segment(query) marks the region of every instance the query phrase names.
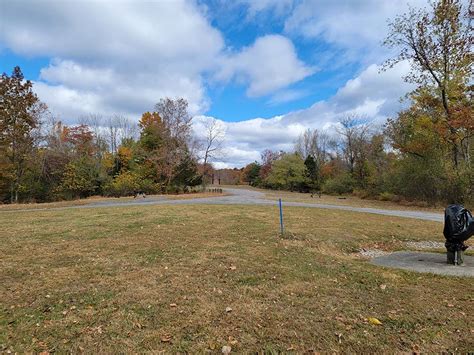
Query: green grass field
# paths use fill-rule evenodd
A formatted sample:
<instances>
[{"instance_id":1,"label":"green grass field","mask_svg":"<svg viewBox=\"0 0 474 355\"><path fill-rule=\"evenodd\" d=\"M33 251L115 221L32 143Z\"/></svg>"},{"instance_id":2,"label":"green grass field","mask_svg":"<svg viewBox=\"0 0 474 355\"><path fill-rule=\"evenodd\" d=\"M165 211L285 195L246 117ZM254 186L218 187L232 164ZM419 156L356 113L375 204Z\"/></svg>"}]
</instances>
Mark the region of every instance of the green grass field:
<instances>
[{"instance_id":1,"label":"green grass field","mask_svg":"<svg viewBox=\"0 0 474 355\"><path fill-rule=\"evenodd\" d=\"M156 206L146 206L18 212L0 211L0 351L25 352L75 352L212 351L220 354L223 345L231 346L233 352L251 351L398 352L402 351L443 352L465 352L474 350L474 286L473 279L437 276L376 267L357 253L360 248L375 248L389 251L406 249L405 241L443 240L441 223L365 214L304 208L285 208L288 236L284 240L278 236L278 211L275 207L254 206ZM375 326L367 320L372 316L383 324Z\"/></svg>"}]
</instances>

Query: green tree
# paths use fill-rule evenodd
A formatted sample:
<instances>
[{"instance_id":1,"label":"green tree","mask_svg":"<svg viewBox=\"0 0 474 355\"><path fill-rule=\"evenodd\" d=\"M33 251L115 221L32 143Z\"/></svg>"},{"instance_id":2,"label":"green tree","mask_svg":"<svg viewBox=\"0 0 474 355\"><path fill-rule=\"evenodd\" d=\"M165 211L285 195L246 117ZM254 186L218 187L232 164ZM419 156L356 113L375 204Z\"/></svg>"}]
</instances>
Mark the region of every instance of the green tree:
<instances>
[{"instance_id":1,"label":"green tree","mask_svg":"<svg viewBox=\"0 0 474 355\"><path fill-rule=\"evenodd\" d=\"M20 192L23 187L25 174L27 167L28 159L33 151L35 142L34 131L40 124L40 117L46 110L46 106L40 102L33 90L31 81L25 80L20 68L18 66L14 68L11 77L3 73L0 78L0 162L1 166L0 173L0 179L3 183L2 185L8 188L9 192L10 202L18 202Z\"/></svg>"},{"instance_id":2,"label":"green tree","mask_svg":"<svg viewBox=\"0 0 474 355\"><path fill-rule=\"evenodd\" d=\"M98 181L99 177L98 172L94 163L89 157L83 156L68 163L63 175L61 184L59 187L58 192L64 197L68 199L75 198L82 198L90 196L97 192L99 185Z\"/></svg>"},{"instance_id":3,"label":"green tree","mask_svg":"<svg viewBox=\"0 0 474 355\"><path fill-rule=\"evenodd\" d=\"M437 131L450 146L453 169L460 169L460 160L467 162L470 158L468 145L473 133L472 90L473 61L472 48L472 29L469 23L468 8L464 9L460 0L439 0L431 3L431 9L412 9L407 13L397 17L390 25L390 31L385 43L389 47L400 49L398 56L388 61L385 67L390 67L399 62L408 60L412 66L412 72L404 79L418 85L415 100L430 108L430 118L437 126Z\"/></svg>"},{"instance_id":4,"label":"green tree","mask_svg":"<svg viewBox=\"0 0 474 355\"><path fill-rule=\"evenodd\" d=\"M242 181L247 183L252 186L257 186L259 185L261 181L259 176L261 168L260 164L256 162L254 162L249 164L243 169L241 177Z\"/></svg>"},{"instance_id":5,"label":"green tree","mask_svg":"<svg viewBox=\"0 0 474 355\"><path fill-rule=\"evenodd\" d=\"M319 168L316 161L313 157L312 155L308 155L304 162L304 164L306 168L306 173L307 183L309 188L311 192L320 191L321 187L320 169Z\"/></svg>"},{"instance_id":6,"label":"green tree","mask_svg":"<svg viewBox=\"0 0 474 355\"><path fill-rule=\"evenodd\" d=\"M188 187L196 186L202 184L202 175L198 171L196 160L192 157L190 153L188 152L177 167L174 175L173 184L176 188L181 190L186 191Z\"/></svg>"},{"instance_id":7,"label":"green tree","mask_svg":"<svg viewBox=\"0 0 474 355\"><path fill-rule=\"evenodd\" d=\"M267 183L271 186L278 189L288 189L292 191L303 189L307 181L306 176L306 167L303 160L299 154L293 153L291 154L284 154L277 160L273 162L271 171L267 178Z\"/></svg>"}]
</instances>

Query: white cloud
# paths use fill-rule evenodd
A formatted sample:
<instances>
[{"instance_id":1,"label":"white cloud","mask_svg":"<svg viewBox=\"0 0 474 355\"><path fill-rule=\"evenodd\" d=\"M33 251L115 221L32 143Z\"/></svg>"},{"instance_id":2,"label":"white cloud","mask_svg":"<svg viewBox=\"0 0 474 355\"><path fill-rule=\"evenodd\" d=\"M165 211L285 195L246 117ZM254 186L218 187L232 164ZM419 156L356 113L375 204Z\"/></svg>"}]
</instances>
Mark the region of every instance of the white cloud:
<instances>
[{"instance_id":1,"label":"white cloud","mask_svg":"<svg viewBox=\"0 0 474 355\"><path fill-rule=\"evenodd\" d=\"M256 38L253 44L238 51L227 48L222 34L210 24L205 12L197 2L192 0L154 1L130 0L110 1L106 0L72 1L42 0L14 0L2 3L1 14L0 47L10 49L17 54L30 57L43 56L54 58L48 67L43 68L35 87L41 99L70 123L74 123L80 115L88 113L122 113L137 118L145 110L149 110L161 96L182 96L188 99L192 113L204 113L210 104L206 94L204 79L208 74L219 83L234 80L246 85L248 97L267 96L269 104L286 102L301 97L306 92L289 87L317 71L300 60L290 38L306 38L308 44L322 39L331 45L330 54L323 44L315 55L320 69L326 63L350 60L348 53L356 52L358 60L366 63L362 72L343 86L333 97L317 103L306 109L267 119L257 118L240 122L221 122L226 128L227 156L219 164L241 166L259 158L260 152L267 148L289 150L300 133L307 128L327 128L349 113L364 115L380 122L400 108L399 98L411 88L400 79L409 69L408 63L401 63L392 70L379 74L377 65L382 53L378 43L385 35L387 18L406 9L406 1L352 0L331 1L323 0L239 0L247 5L249 14L256 22L264 10L279 15L288 14L285 24L285 36L276 34ZM427 0L410 0L412 4L424 4Z\"/></svg>"},{"instance_id":2,"label":"white cloud","mask_svg":"<svg viewBox=\"0 0 474 355\"><path fill-rule=\"evenodd\" d=\"M118 112L137 117L141 112L151 109L161 96L183 96L189 100L191 112L205 112L209 104L202 78L203 74L215 66L216 60L224 48L224 41L221 33L210 25L195 2L182 0L149 2L145 1L105 1L101 0L81 1L34 1L17 0L8 2L8 6L2 6L2 30L0 34L0 44L20 55L54 57L49 66L41 70L40 81L34 85L41 99L66 121L73 122L79 115L90 112L107 113Z\"/></svg>"},{"instance_id":3,"label":"white cloud","mask_svg":"<svg viewBox=\"0 0 474 355\"><path fill-rule=\"evenodd\" d=\"M272 96L268 102L271 105L276 105L288 102L294 101L301 98L306 96L310 93L305 90L289 89L285 89L279 91L272 95Z\"/></svg>"},{"instance_id":4,"label":"white cloud","mask_svg":"<svg viewBox=\"0 0 474 355\"><path fill-rule=\"evenodd\" d=\"M401 79L409 70L409 63L402 62L387 72L379 72L380 66L370 65L356 77L350 80L333 96L327 100L318 102L306 109L267 119L258 118L239 122L221 122L226 128L226 141L227 153L224 159L217 162L220 167L241 167L255 160L259 160L261 152L266 149L287 151L293 149L294 143L298 136L308 128L313 128L330 131L334 129L337 122L348 115L355 114L370 120L375 124L383 123L389 117L394 115L400 108L399 98L413 88ZM203 116L199 118L199 122L207 118Z\"/></svg>"},{"instance_id":5,"label":"white cloud","mask_svg":"<svg viewBox=\"0 0 474 355\"><path fill-rule=\"evenodd\" d=\"M249 85L247 92L248 96L253 97L266 95L299 81L314 73L315 69L307 66L302 61L298 59L293 43L286 37L279 35L266 35L257 39L254 44L235 54L228 55L223 58L221 64L221 70L216 74L216 78L220 80L230 80L235 78L239 81Z\"/></svg>"},{"instance_id":6,"label":"white cloud","mask_svg":"<svg viewBox=\"0 0 474 355\"><path fill-rule=\"evenodd\" d=\"M285 31L290 34L302 36L310 40L320 39L345 51L344 56L333 57L332 60L347 62L349 58L366 62L382 59L387 53L387 49L380 46L387 33L387 20L393 20L396 15L408 11L408 6L423 7L429 3L425 0L341 0L337 1L319 0L303 0L298 2L285 22Z\"/></svg>"},{"instance_id":7,"label":"white cloud","mask_svg":"<svg viewBox=\"0 0 474 355\"><path fill-rule=\"evenodd\" d=\"M248 7L248 11L249 17L254 17L260 13L264 11L268 11L268 10L272 11L275 15L280 16L291 9L295 0L238 0L238 2L243 4Z\"/></svg>"},{"instance_id":8,"label":"white cloud","mask_svg":"<svg viewBox=\"0 0 474 355\"><path fill-rule=\"evenodd\" d=\"M119 112L136 118L142 111L151 109L161 96L183 96L189 101L191 113L203 113L209 108L203 76L209 73L219 72L212 77L221 80L237 80L248 86L248 96L258 96L271 94L307 77L314 71L298 59L294 46L290 40L280 35L271 35L257 38L253 45L238 52L230 52L226 48L222 34L210 24L205 13L205 9L192 0L154 1L117 1L93 0L84 2L46 0L42 1L15 0L2 7L2 30L0 34L0 44L18 54L26 56L45 56L54 58L48 67L42 69L36 88L42 100L65 121L72 122L80 115L90 112L104 113Z\"/></svg>"}]
</instances>

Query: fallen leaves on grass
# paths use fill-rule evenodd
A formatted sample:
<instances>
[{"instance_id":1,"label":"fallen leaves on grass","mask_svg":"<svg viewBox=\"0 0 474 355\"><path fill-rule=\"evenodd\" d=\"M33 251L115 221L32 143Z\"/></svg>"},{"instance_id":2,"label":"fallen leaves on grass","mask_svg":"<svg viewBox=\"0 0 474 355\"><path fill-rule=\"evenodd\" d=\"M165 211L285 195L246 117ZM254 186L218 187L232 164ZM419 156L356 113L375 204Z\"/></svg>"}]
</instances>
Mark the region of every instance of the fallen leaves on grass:
<instances>
[{"instance_id":1,"label":"fallen leaves on grass","mask_svg":"<svg viewBox=\"0 0 474 355\"><path fill-rule=\"evenodd\" d=\"M161 342L167 343L171 341L172 338L170 334L166 334L161 337Z\"/></svg>"},{"instance_id":2,"label":"fallen leaves on grass","mask_svg":"<svg viewBox=\"0 0 474 355\"><path fill-rule=\"evenodd\" d=\"M368 319L369 323L376 325L382 325L382 322L376 318L372 317L369 317Z\"/></svg>"}]
</instances>

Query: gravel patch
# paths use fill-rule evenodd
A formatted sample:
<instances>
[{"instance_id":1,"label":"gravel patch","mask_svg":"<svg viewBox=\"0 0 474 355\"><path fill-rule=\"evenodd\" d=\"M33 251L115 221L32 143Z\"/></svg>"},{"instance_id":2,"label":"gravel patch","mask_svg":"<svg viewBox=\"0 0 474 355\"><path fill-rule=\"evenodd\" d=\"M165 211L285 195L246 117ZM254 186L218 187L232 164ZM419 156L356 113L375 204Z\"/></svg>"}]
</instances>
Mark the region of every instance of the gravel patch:
<instances>
[{"instance_id":1,"label":"gravel patch","mask_svg":"<svg viewBox=\"0 0 474 355\"><path fill-rule=\"evenodd\" d=\"M414 241L410 241L405 243L408 248L419 249L419 250L426 249L445 249L445 247L444 243L435 241L424 241L416 242Z\"/></svg>"},{"instance_id":2,"label":"gravel patch","mask_svg":"<svg viewBox=\"0 0 474 355\"><path fill-rule=\"evenodd\" d=\"M377 249L361 249L359 253L359 255L363 257L372 258L388 255L389 253L385 251Z\"/></svg>"}]
</instances>

